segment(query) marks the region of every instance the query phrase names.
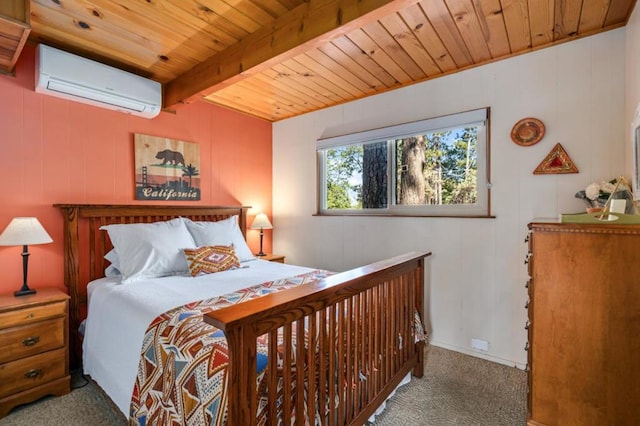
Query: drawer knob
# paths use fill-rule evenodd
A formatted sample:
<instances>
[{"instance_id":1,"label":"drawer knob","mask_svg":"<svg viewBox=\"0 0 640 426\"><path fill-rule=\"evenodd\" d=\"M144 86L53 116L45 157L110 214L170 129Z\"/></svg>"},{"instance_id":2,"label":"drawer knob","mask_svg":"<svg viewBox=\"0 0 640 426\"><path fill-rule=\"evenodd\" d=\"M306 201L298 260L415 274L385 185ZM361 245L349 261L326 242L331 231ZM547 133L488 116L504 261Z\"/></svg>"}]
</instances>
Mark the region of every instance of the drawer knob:
<instances>
[{"instance_id":1,"label":"drawer knob","mask_svg":"<svg viewBox=\"0 0 640 426\"><path fill-rule=\"evenodd\" d=\"M39 342L40 340L39 336L30 336L32 337L25 338L22 342L24 346L32 346Z\"/></svg>"},{"instance_id":2,"label":"drawer knob","mask_svg":"<svg viewBox=\"0 0 640 426\"><path fill-rule=\"evenodd\" d=\"M30 319L34 318L34 315L35 314L31 313L26 317Z\"/></svg>"},{"instance_id":3,"label":"drawer knob","mask_svg":"<svg viewBox=\"0 0 640 426\"><path fill-rule=\"evenodd\" d=\"M527 340L524 350L527 351L529 350L529 343Z\"/></svg>"},{"instance_id":4,"label":"drawer knob","mask_svg":"<svg viewBox=\"0 0 640 426\"><path fill-rule=\"evenodd\" d=\"M27 378L35 378L42 375L42 369L32 369L24 373L24 376Z\"/></svg>"},{"instance_id":5,"label":"drawer knob","mask_svg":"<svg viewBox=\"0 0 640 426\"><path fill-rule=\"evenodd\" d=\"M529 308L530 300L527 300L524 307L526 308L524 309L528 309Z\"/></svg>"},{"instance_id":6,"label":"drawer knob","mask_svg":"<svg viewBox=\"0 0 640 426\"><path fill-rule=\"evenodd\" d=\"M528 330L530 326L530 322L528 321L527 321L524 328L526 330Z\"/></svg>"}]
</instances>

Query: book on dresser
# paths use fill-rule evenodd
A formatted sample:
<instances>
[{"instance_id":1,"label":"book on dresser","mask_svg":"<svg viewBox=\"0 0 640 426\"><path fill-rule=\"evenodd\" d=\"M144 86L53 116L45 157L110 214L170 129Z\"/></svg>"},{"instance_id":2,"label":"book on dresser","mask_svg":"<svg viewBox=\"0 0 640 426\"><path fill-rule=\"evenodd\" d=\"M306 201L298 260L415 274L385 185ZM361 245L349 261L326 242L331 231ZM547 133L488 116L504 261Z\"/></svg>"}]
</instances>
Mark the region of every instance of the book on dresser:
<instances>
[{"instance_id":1,"label":"book on dresser","mask_svg":"<svg viewBox=\"0 0 640 426\"><path fill-rule=\"evenodd\" d=\"M68 345L68 304L69 296L56 288L39 288L35 294L16 298L12 293L0 294L0 379L0 418L4 417L16 406L34 401L44 396L51 395L61 396L70 392L69 358Z\"/></svg>"},{"instance_id":2,"label":"book on dresser","mask_svg":"<svg viewBox=\"0 0 640 426\"><path fill-rule=\"evenodd\" d=\"M640 425L640 225L563 223L551 222L530 222L528 239L529 251L527 258L529 278L528 324L528 426L576 425Z\"/></svg>"}]
</instances>

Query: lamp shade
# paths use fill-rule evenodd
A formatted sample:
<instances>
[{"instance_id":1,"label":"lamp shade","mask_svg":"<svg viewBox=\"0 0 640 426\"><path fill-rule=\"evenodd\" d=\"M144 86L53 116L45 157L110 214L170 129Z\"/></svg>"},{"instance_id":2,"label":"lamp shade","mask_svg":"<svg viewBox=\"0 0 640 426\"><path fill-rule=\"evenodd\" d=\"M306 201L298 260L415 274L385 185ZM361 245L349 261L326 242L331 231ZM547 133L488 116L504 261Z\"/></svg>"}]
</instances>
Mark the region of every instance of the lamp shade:
<instances>
[{"instance_id":1,"label":"lamp shade","mask_svg":"<svg viewBox=\"0 0 640 426\"><path fill-rule=\"evenodd\" d=\"M52 239L40 223L36 217L15 217L0 235L0 245L5 246L19 246L52 243Z\"/></svg>"},{"instance_id":2,"label":"lamp shade","mask_svg":"<svg viewBox=\"0 0 640 426\"><path fill-rule=\"evenodd\" d=\"M265 213L260 213L258 214L257 214L251 226L251 229L272 229L273 227Z\"/></svg>"}]
</instances>

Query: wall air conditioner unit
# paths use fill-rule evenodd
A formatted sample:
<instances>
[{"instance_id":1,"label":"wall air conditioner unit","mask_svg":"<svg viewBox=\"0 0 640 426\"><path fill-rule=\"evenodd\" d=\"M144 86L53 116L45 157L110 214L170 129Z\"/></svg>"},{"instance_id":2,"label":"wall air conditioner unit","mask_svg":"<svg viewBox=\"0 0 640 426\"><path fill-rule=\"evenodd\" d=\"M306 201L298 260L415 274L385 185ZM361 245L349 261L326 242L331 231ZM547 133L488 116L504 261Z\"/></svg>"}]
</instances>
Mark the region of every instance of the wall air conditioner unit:
<instances>
[{"instance_id":1,"label":"wall air conditioner unit","mask_svg":"<svg viewBox=\"0 0 640 426\"><path fill-rule=\"evenodd\" d=\"M159 114L162 104L162 88L160 83L78 56L40 44L37 49L36 56L36 77L35 88L36 92L119 111L147 118L153 118Z\"/></svg>"}]
</instances>

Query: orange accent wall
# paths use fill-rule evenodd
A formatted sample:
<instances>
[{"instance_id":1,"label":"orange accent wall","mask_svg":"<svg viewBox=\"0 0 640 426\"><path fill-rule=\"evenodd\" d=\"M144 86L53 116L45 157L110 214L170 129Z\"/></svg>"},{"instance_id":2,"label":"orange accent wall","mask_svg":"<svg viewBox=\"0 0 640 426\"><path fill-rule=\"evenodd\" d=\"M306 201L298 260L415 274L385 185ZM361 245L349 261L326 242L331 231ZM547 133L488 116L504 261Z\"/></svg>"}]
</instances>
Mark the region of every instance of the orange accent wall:
<instances>
[{"instance_id":1,"label":"orange accent wall","mask_svg":"<svg viewBox=\"0 0 640 426\"><path fill-rule=\"evenodd\" d=\"M2 189L0 193L0 231L4 230L12 218L18 216L36 216L54 240L52 244L30 246L28 281L30 287L54 286L64 289L63 266L62 216L52 203L144 204L135 200L134 167L134 133L141 133L200 143L201 200L190 204L213 205L249 205L255 207L249 211L249 225L260 209L271 218L272 182L272 139L271 123L203 102L182 106L175 114L163 112L151 120L40 94L34 91L34 47L26 46L15 69L15 76L0 75L0 178ZM21 247L0 247L0 293L17 291L22 284ZM258 231L248 230L249 246L257 253L259 242ZM271 251L271 231L265 231L264 251Z\"/></svg>"}]
</instances>

